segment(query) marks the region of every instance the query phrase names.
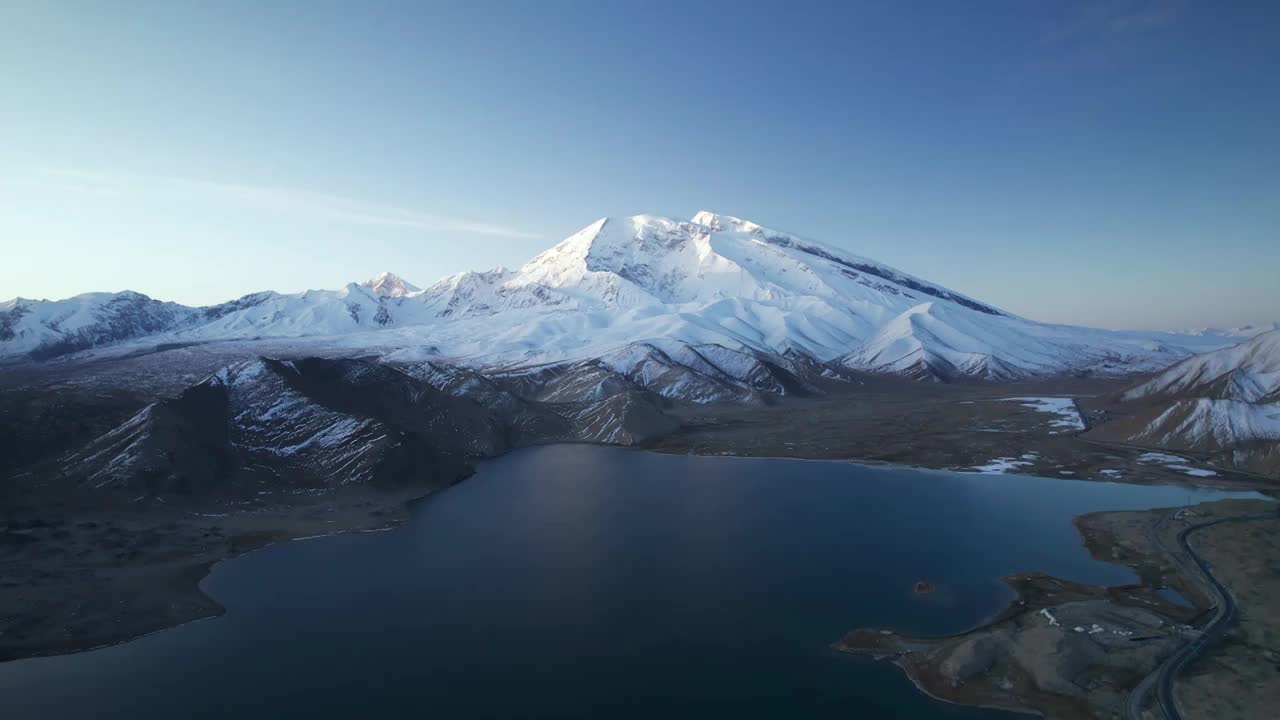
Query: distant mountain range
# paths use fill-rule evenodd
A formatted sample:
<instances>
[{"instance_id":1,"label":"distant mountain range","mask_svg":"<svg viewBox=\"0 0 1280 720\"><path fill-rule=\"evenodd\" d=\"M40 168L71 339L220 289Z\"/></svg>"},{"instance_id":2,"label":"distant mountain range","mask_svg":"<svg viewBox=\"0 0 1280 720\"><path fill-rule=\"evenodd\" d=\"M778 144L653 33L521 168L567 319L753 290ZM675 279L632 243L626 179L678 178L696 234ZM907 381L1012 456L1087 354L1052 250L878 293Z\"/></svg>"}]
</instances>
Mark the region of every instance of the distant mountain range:
<instances>
[{"instance_id":1,"label":"distant mountain range","mask_svg":"<svg viewBox=\"0 0 1280 720\"><path fill-rule=\"evenodd\" d=\"M1263 333L1280 329L1280 321L1261 324L1250 324L1234 328L1201 328L1188 330L1174 331L1178 334L1236 339L1245 339L1254 337Z\"/></svg>"},{"instance_id":2,"label":"distant mountain range","mask_svg":"<svg viewBox=\"0 0 1280 720\"><path fill-rule=\"evenodd\" d=\"M652 373L678 366L698 373L695 393L721 398L709 388L728 377L728 393L753 391L742 379L765 365L778 369L798 365L829 375L860 370L938 380L969 378L1000 380L1059 374L1115 375L1159 370L1183 358L1240 341L1247 331L1179 333L1111 331L1034 322L875 261L738 218L703 211L689 220L642 216L599 219L515 270L458 273L421 290L389 272L340 289L284 294L267 290L214 306L194 307L158 301L136 292L93 293L57 301L15 299L0 304L0 357L9 361L46 360L88 353L111 355L171 344L259 341L290 344L300 353L376 356L395 362L443 361L467 367L508 372L596 360L644 385Z\"/></svg>"},{"instance_id":3,"label":"distant mountain range","mask_svg":"<svg viewBox=\"0 0 1280 720\"><path fill-rule=\"evenodd\" d=\"M1245 343L1185 359L1123 394L1130 414L1105 424L1092 434L1094 438L1195 453L1212 458L1220 464L1274 476L1280 475L1280 329L1260 333Z\"/></svg>"}]
</instances>

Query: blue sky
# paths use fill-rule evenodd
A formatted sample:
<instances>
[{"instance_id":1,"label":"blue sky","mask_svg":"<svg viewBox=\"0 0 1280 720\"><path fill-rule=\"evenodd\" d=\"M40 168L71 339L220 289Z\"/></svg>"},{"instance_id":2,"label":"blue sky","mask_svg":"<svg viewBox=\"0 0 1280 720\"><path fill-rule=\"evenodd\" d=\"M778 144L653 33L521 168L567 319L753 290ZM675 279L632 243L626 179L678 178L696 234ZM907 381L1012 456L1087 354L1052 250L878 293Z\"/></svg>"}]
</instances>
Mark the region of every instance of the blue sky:
<instances>
[{"instance_id":1,"label":"blue sky","mask_svg":"<svg viewBox=\"0 0 1280 720\"><path fill-rule=\"evenodd\" d=\"M61 297L89 290L133 289L186 303L212 303L260 289L333 288L389 268L421 286L454 271L518 264L599 216L649 213L683 217L708 208L841 246L1035 319L1110 327L1220 326L1280 319L1280 13L1274 3L1118 2L1081 3L981 2L815 4L540 2L427 4L288 2L0 2L0 184L0 296Z\"/></svg>"}]
</instances>

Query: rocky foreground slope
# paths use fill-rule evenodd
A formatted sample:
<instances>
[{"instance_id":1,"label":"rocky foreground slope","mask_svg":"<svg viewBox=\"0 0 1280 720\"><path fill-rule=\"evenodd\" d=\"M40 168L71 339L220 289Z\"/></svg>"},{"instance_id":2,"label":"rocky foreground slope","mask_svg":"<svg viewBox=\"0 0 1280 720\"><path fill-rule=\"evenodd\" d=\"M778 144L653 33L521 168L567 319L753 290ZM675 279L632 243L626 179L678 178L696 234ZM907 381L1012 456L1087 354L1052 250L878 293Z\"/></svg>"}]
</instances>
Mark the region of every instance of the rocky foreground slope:
<instances>
[{"instance_id":1,"label":"rocky foreground slope","mask_svg":"<svg viewBox=\"0 0 1280 720\"><path fill-rule=\"evenodd\" d=\"M259 358L226 367L175 397L156 401L58 463L61 477L81 489L120 490L140 498L178 495L252 495L260 489L321 492L347 485L386 487L447 483L468 473L471 461L499 454L513 448L546 442L575 441L630 445L674 428L676 423L661 412L662 398L623 379L606 377L590 392L574 392L570 398L520 396L488 378L463 369L430 363L401 367L368 360L308 358L295 360Z\"/></svg>"}]
</instances>

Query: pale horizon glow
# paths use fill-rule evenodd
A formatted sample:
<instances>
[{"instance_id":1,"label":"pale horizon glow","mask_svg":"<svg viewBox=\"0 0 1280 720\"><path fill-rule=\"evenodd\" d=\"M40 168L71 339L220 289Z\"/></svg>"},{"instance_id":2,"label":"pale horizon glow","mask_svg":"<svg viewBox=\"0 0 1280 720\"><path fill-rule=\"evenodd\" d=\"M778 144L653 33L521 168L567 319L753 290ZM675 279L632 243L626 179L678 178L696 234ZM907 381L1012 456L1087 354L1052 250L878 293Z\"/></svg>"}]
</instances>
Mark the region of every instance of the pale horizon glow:
<instances>
[{"instance_id":1,"label":"pale horizon glow","mask_svg":"<svg viewBox=\"0 0 1280 720\"><path fill-rule=\"evenodd\" d=\"M736 4L601 4L596 12L520 3L335 5L224 3L203 7L145 1L137 5L16 3L0 9L0 88L9 111L0 115L1 298L58 299L86 292L131 290L190 305L215 304L253 292L336 288L389 270L422 288L454 272L517 266L599 217L651 214L688 218L700 209L724 213L847 249L1034 320L1121 329L1227 328L1280 320L1280 167L1279 8L1225 9L1208 2L1099 2L1067 7L1009 4L994 14L944 2L913 13L885 6L751 10Z\"/></svg>"}]
</instances>

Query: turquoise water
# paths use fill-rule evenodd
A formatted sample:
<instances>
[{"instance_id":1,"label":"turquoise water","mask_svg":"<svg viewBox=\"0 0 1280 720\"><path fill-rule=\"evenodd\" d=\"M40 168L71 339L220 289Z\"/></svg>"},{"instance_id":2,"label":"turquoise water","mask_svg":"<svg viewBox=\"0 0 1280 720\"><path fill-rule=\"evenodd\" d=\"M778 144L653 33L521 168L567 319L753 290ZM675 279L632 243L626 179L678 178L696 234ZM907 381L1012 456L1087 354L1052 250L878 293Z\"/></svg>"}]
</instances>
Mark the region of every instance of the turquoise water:
<instances>
[{"instance_id":1,"label":"turquoise water","mask_svg":"<svg viewBox=\"0 0 1280 720\"><path fill-rule=\"evenodd\" d=\"M1176 505L1221 493L1013 476L977 475L820 462L672 456L578 445L527 449L484 464L476 477L414 506L411 521L398 530L283 543L216 566L203 587L228 608L227 614L98 651L0 664L0 691L6 718L134 718L423 717L446 718L1009 718L1013 715L938 703L917 692L894 666L832 652L827 646L852 628L871 625L915 633L951 633L973 626L1003 608L1012 595L998 578L1016 571L1039 570L1086 582L1121 583L1133 580L1130 570L1090 559L1070 519L1087 511ZM917 597L911 587L920 578L936 584L936 593Z\"/></svg>"}]
</instances>

